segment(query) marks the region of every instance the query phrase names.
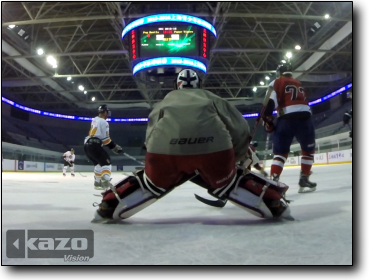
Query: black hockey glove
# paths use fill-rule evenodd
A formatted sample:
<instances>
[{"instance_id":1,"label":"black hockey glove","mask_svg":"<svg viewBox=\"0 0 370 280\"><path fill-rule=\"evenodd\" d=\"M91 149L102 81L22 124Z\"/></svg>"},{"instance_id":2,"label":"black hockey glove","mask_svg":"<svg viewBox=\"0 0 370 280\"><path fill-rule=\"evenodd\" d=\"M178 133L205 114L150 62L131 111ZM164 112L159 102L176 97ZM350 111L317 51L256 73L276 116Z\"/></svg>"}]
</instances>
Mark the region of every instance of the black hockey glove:
<instances>
[{"instance_id":1,"label":"black hockey glove","mask_svg":"<svg viewBox=\"0 0 370 280\"><path fill-rule=\"evenodd\" d=\"M123 152L122 147L117 144L116 144L114 148L113 147L112 151L117 154L122 154Z\"/></svg>"},{"instance_id":2,"label":"black hockey glove","mask_svg":"<svg viewBox=\"0 0 370 280\"><path fill-rule=\"evenodd\" d=\"M263 125L266 131L269 133L273 132L275 129L275 127L273 121L273 117L271 116L264 116L262 117L263 121Z\"/></svg>"}]
</instances>

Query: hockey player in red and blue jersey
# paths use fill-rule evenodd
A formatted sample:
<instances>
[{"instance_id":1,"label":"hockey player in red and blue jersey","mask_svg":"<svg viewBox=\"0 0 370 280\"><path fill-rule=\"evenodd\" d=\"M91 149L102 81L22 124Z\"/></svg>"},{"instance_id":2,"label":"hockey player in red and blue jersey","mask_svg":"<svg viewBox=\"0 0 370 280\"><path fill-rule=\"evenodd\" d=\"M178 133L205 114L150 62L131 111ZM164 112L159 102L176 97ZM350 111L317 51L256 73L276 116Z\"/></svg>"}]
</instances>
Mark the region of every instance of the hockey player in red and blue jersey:
<instances>
[{"instance_id":1,"label":"hockey player in red and blue jersey","mask_svg":"<svg viewBox=\"0 0 370 280\"><path fill-rule=\"evenodd\" d=\"M316 183L310 182L308 177L312 174L311 169L314 160L315 144L315 135L314 126L311 117L312 113L307 101L305 92L300 82L292 77L292 68L290 64L283 64L278 66L277 71L277 79L271 82L268 89L271 93L270 99L263 117L265 129L269 133L274 132L273 137L273 150L274 156L271 168L270 175L274 181L278 181L283 170L284 164L287 159L294 136L300 144L302 156L301 163L301 171L299 183L299 193L316 191ZM273 122L273 112L275 108L277 111L277 119L276 126Z\"/></svg>"}]
</instances>

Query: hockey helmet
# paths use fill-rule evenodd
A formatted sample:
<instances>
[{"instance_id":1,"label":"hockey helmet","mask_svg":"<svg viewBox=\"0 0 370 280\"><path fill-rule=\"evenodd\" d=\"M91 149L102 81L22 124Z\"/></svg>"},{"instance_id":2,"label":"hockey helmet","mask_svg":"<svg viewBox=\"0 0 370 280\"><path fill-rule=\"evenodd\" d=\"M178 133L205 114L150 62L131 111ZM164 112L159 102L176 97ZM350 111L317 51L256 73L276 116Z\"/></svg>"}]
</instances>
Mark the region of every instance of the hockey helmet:
<instances>
[{"instance_id":1,"label":"hockey helmet","mask_svg":"<svg viewBox=\"0 0 370 280\"><path fill-rule=\"evenodd\" d=\"M71 154L73 152L74 154L74 149L72 147L70 150Z\"/></svg>"},{"instance_id":2,"label":"hockey helmet","mask_svg":"<svg viewBox=\"0 0 370 280\"><path fill-rule=\"evenodd\" d=\"M107 112L108 112L108 116L111 116L111 112L109 108L108 109L107 105L103 104L104 105L100 105L98 109L98 113Z\"/></svg>"},{"instance_id":3,"label":"hockey helmet","mask_svg":"<svg viewBox=\"0 0 370 280\"><path fill-rule=\"evenodd\" d=\"M257 141L254 141L250 142L250 146L251 145L254 147L258 147L258 142Z\"/></svg>"},{"instance_id":4,"label":"hockey helmet","mask_svg":"<svg viewBox=\"0 0 370 280\"><path fill-rule=\"evenodd\" d=\"M292 67L290 63L285 63L278 65L278 66L276 70L276 72L280 72L281 75L290 74L292 74Z\"/></svg>"},{"instance_id":5,"label":"hockey helmet","mask_svg":"<svg viewBox=\"0 0 370 280\"><path fill-rule=\"evenodd\" d=\"M194 70L190 69L185 69L179 72L176 82L176 89L193 88L191 89L200 88L201 86L201 81L198 75Z\"/></svg>"}]
</instances>

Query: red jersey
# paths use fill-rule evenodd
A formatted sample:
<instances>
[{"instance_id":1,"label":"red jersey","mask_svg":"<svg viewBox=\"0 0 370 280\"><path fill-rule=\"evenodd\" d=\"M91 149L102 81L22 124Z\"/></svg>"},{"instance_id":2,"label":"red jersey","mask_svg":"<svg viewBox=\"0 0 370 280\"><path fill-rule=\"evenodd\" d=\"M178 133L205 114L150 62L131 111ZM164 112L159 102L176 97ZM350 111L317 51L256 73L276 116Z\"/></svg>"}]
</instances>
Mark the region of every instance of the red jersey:
<instances>
[{"instance_id":1,"label":"red jersey","mask_svg":"<svg viewBox=\"0 0 370 280\"><path fill-rule=\"evenodd\" d=\"M306 111L311 112L311 110L306 99L306 95L304 89L299 81L291 77L283 77L278 78L271 82L270 86L274 88L270 98L274 100L276 108L278 113L278 117L291 113L296 112L302 112Z\"/></svg>"}]
</instances>

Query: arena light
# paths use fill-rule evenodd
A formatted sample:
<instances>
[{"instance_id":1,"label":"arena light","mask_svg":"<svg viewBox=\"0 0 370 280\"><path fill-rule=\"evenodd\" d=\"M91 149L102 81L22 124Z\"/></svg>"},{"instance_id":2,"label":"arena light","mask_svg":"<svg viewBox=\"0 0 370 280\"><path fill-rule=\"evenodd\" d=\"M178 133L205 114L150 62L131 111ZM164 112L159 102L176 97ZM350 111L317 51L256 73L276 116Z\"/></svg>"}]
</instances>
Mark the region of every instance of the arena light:
<instances>
[{"instance_id":1,"label":"arena light","mask_svg":"<svg viewBox=\"0 0 370 280\"><path fill-rule=\"evenodd\" d=\"M324 18L327 19L331 18L330 17L330 15L329 14L325 14Z\"/></svg>"},{"instance_id":2,"label":"arena light","mask_svg":"<svg viewBox=\"0 0 370 280\"><path fill-rule=\"evenodd\" d=\"M90 100L95 101L95 97L91 97L93 98Z\"/></svg>"},{"instance_id":3,"label":"arena light","mask_svg":"<svg viewBox=\"0 0 370 280\"><path fill-rule=\"evenodd\" d=\"M217 35L216 30L214 26L208 22L200 18L188 15L180 14L156 14L158 15L154 15L145 17L138 19L127 25L124 29L122 33L122 40L126 34L133 29L143 25L155 23L172 22L177 22L194 24L202 27L207 29L214 34L215 38Z\"/></svg>"},{"instance_id":4,"label":"arena light","mask_svg":"<svg viewBox=\"0 0 370 280\"><path fill-rule=\"evenodd\" d=\"M282 63L286 63L286 60L281 60Z\"/></svg>"},{"instance_id":5,"label":"arena light","mask_svg":"<svg viewBox=\"0 0 370 280\"><path fill-rule=\"evenodd\" d=\"M289 60L292 56L292 53L291 52L288 52L287 51L286 56Z\"/></svg>"},{"instance_id":6,"label":"arena light","mask_svg":"<svg viewBox=\"0 0 370 280\"><path fill-rule=\"evenodd\" d=\"M51 68L57 68L57 65L55 64L51 66L53 67Z\"/></svg>"},{"instance_id":7,"label":"arena light","mask_svg":"<svg viewBox=\"0 0 370 280\"><path fill-rule=\"evenodd\" d=\"M84 91L84 94L87 94L87 91Z\"/></svg>"},{"instance_id":8,"label":"arena light","mask_svg":"<svg viewBox=\"0 0 370 280\"><path fill-rule=\"evenodd\" d=\"M79 85L78 88L80 91L84 91L84 87L81 85Z\"/></svg>"},{"instance_id":9,"label":"arena light","mask_svg":"<svg viewBox=\"0 0 370 280\"><path fill-rule=\"evenodd\" d=\"M268 76L265 77L266 80L270 80L270 77Z\"/></svg>"},{"instance_id":10,"label":"arena light","mask_svg":"<svg viewBox=\"0 0 370 280\"><path fill-rule=\"evenodd\" d=\"M263 86L265 83L262 81L260 81L260 85Z\"/></svg>"},{"instance_id":11,"label":"arena light","mask_svg":"<svg viewBox=\"0 0 370 280\"><path fill-rule=\"evenodd\" d=\"M9 25L8 27L11 29L12 29L16 26L14 25Z\"/></svg>"},{"instance_id":12,"label":"arena light","mask_svg":"<svg viewBox=\"0 0 370 280\"><path fill-rule=\"evenodd\" d=\"M39 48L37 51L37 54L40 55L44 54L44 53L43 49Z\"/></svg>"},{"instance_id":13,"label":"arena light","mask_svg":"<svg viewBox=\"0 0 370 280\"><path fill-rule=\"evenodd\" d=\"M300 50L301 49L300 45L296 45L295 48L296 50Z\"/></svg>"},{"instance_id":14,"label":"arena light","mask_svg":"<svg viewBox=\"0 0 370 280\"><path fill-rule=\"evenodd\" d=\"M92 121L92 117L72 116L53 113L41 111L36 109L29 108L16 103L2 96L2 101L10 105L25 111L45 116L65 119L85 121ZM320 103L329 99L353 87L351 82L345 86L323 97L308 103L311 106ZM127 119L123 118L117 118L115 119L107 119L107 121L116 122L148 122L148 118L131 118ZM243 115L244 118L253 118L258 117L259 113L252 113ZM278 114L274 110L273 115ZM255 86L252 90L257 89Z\"/></svg>"},{"instance_id":15,"label":"arena light","mask_svg":"<svg viewBox=\"0 0 370 280\"><path fill-rule=\"evenodd\" d=\"M52 56L48 56L47 58L47 62L52 65L56 65L57 64L56 59Z\"/></svg>"},{"instance_id":16,"label":"arena light","mask_svg":"<svg viewBox=\"0 0 370 280\"><path fill-rule=\"evenodd\" d=\"M146 60L139 63L133 68L133 75L138 72L145 69L152 67L163 66L175 66L192 67L201 70L206 73L206 65L201 62L197 60L188 58L180 57L158 57L160 58L155 58Z\"/></svg>"},{"instance_id":17,"label":"arena light","mask_svg":"<svg viewBox=\"0 0 370 280\"><path fill-rule=\"evenodd\" d=\"M67 76L67 81L69 81L73 78L69 76L68 78Z\"/></svg>"},{"instance_id":18,"label":"arena light","mask_svg":"<svg viewBox=\"0 0 370 280\"><path fill-rule=\"evenodd\" d=\"M255 93L257 91L257 87L253 87L252 91L253 90Z\"/></svg>"}]
</instances>

